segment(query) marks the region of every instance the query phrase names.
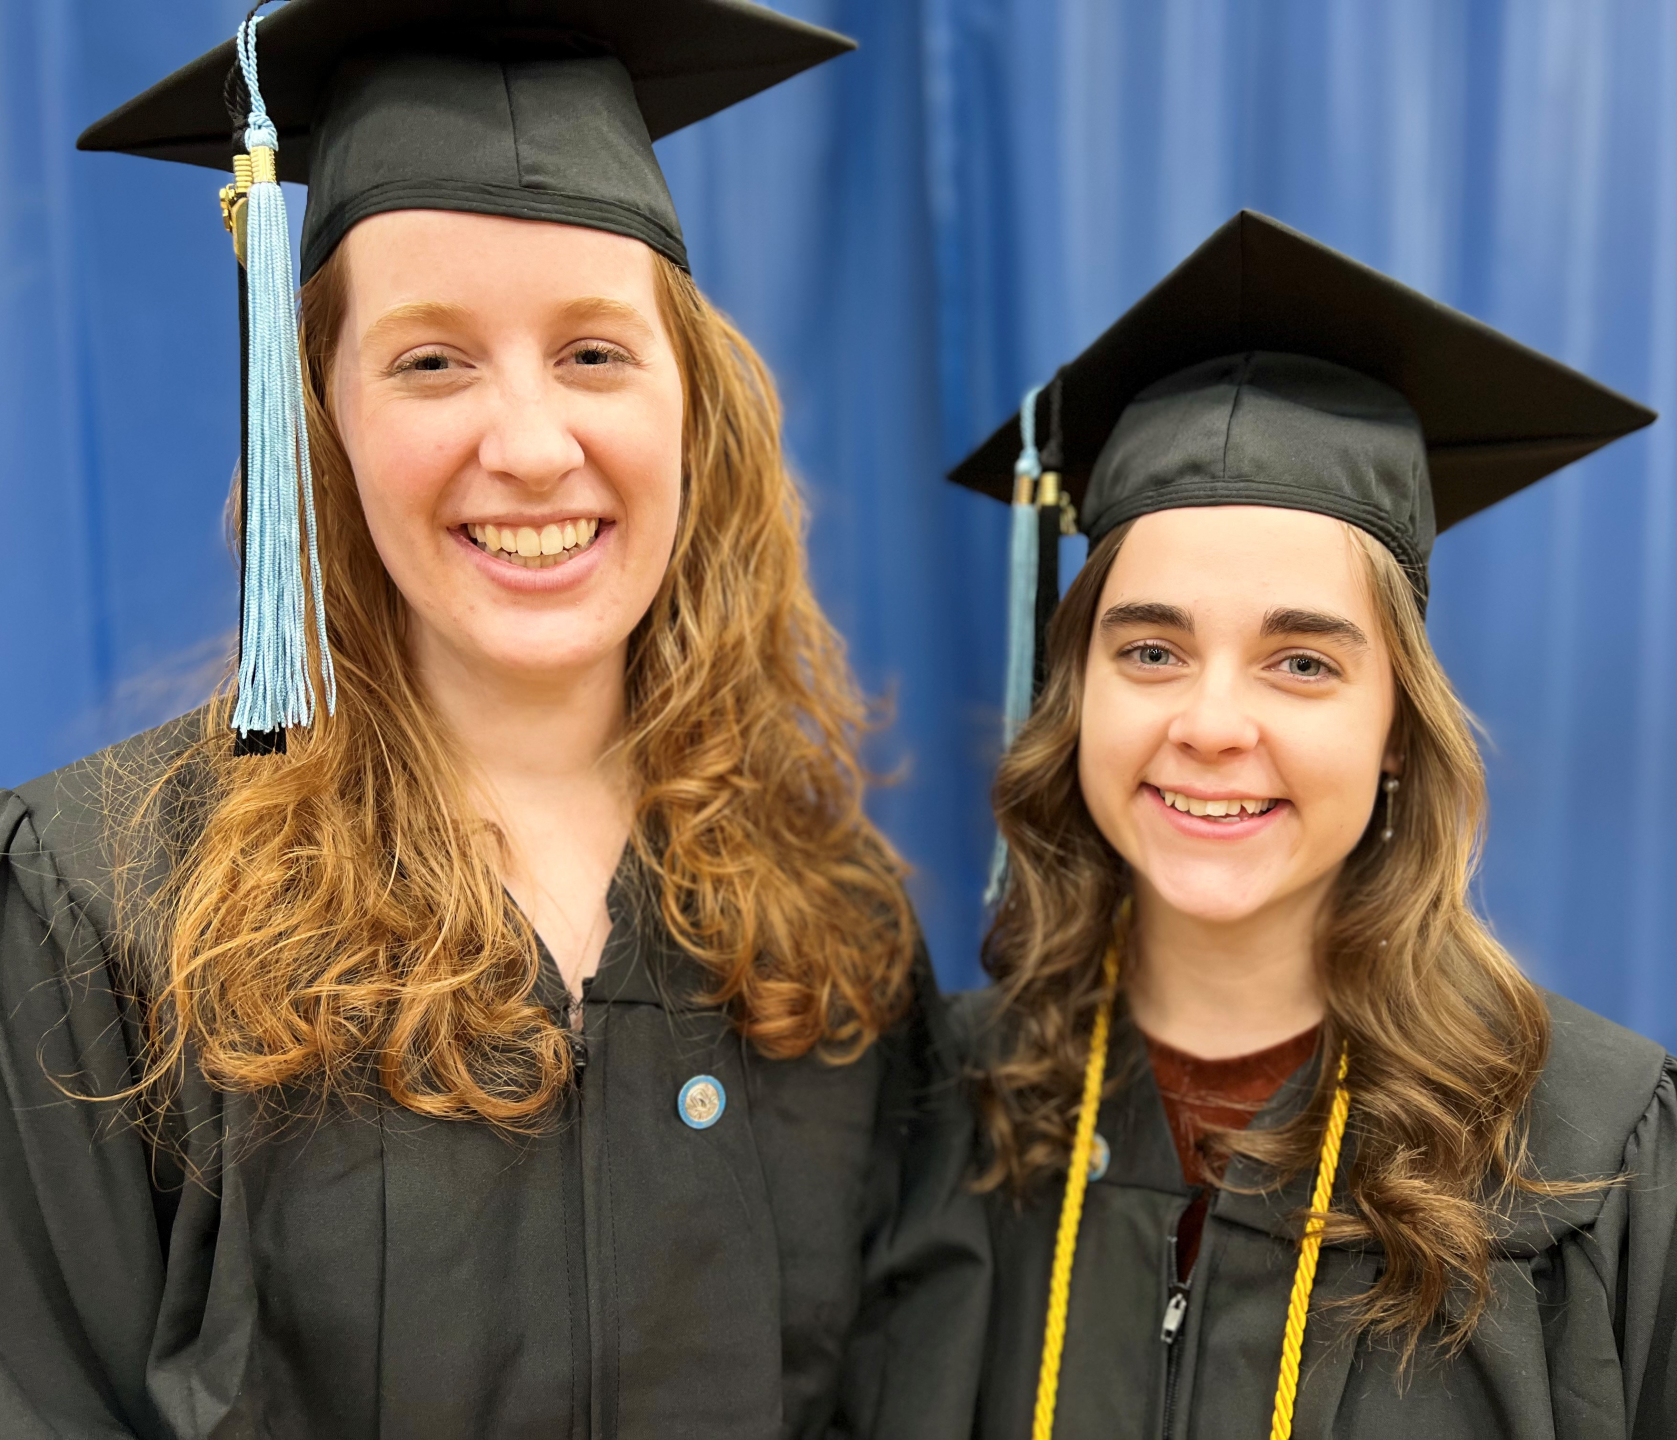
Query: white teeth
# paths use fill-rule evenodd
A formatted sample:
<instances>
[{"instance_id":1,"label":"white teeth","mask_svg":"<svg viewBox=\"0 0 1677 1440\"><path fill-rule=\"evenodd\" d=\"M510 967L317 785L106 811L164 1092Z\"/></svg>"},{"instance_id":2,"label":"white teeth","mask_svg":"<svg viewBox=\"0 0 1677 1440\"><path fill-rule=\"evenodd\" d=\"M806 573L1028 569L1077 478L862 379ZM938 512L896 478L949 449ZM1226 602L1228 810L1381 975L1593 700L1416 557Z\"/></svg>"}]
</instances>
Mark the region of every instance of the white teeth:
<instances>
[{"instance_id":1,"label":"white teeth","mask_svg":"<svg viewBox=\"0 0 1677 1440\"><path fill-rule=\"evenodd\" d=\"M538 530L533 527L501 527L487 523L469 523L464 527L468 535L488 552L506 561L528 568L546 568L569 559L592 541L598 533L600 521L595 518L551 523Z\"/></svg>"},{"instance_id":2,"label":"white teeth","mask_svg":"<svg viewBox=\"0 0 1677 1440\"><path fill-rule=\"evenodd\" d=\"M1276 802L1272 799L1243 797L1224 799L1203 799L1160 788L1159 793L1165 804L1182 813L1211 818L1236 818L1242 815L1260 815L1268 812Z\"/></svg>"}]
</instances>

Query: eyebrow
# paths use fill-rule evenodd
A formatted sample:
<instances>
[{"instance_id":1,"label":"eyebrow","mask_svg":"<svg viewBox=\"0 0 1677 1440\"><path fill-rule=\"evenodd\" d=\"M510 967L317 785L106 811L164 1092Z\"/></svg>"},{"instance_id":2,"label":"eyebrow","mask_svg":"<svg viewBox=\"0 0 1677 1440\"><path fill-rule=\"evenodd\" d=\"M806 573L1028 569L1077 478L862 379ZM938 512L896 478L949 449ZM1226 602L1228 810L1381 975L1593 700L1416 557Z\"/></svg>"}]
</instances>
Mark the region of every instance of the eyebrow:
<instances>
[{"instance_id":1,"label":"eyebrow","mask_svg":"<svg viewBox=\"0 0 1677 1440\"><path fill-rule=\"evenodd\" d=\"M611 321L631 326L646 336L652 335L652 327L638 308L627 302L604 297L584 297L555 306L555 313L569 323L579 324L594 320Z\"/></svg>"},{"instance_id":2,"label":"eyebrow","mask_svg":"<svg viewBox=\"0 0 1677 1440\"><path fill-rule=\"evenodd\" d=\"M1263 636L1308 635L1340 640L1355 647L1366 648L1369 643L1363 630L1347 618L1328 612L1291 608L1277 608L1266 612L1260 631Z\"/></svg>"},{"instance_id":3,"label":"eyebrow","mask_svg":"<svg viewBox=\"0 0 1677 1440\"><path fill-rule=\"evenodd\" d=\"M460 327L470 323L471 311L466 307L448 302L422 301L398 305L387 311L369 326L363 337L363 344L381 339L387 332L414 325L428 325ZM626 302L605 297L591 296L564 302L554 308L555 317L571 325L600 321L609 321L630 326L646 338L652 334L652 328L637 308Z\"/></svg>"},{"instance_id":4,"label":"eyebrow","mask_svg":"<svg viewBox=\"0 0 1677 1440\"><path fill-rule=\"evenodd\" d=\"M414 324L461 325L467 321L469 314L465 307L443 302L426 301L401 304L387 311L369 326L362 339L363 345L382 338L386 332Z\"/></svg>"},{"instance_id":5,"label":"eyebrow","mask_svg":"<svg viewBox=\"0 0 1677 1440\"><path fill-rule=\"evenodd\" d=\"M1174 629L1191 635L1195 628L1188 612L1178 607L1157 602L1130 602L1111 606L1101 616L1099 627L1103 632L1130 626L1147 626L1165 629Z\"/></svg>"}]
</instances>

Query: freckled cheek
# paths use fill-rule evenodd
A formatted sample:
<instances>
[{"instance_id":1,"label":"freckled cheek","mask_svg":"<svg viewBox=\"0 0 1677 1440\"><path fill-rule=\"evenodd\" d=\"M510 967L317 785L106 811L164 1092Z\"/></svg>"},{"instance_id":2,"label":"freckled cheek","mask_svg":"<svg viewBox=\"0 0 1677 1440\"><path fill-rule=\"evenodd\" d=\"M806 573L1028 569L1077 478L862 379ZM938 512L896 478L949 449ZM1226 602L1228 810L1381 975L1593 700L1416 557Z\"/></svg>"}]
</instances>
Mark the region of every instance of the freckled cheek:
<instances>
[{"instance_id":1,"label":"freckled cheek","mask_svg":"<svg viewBox=\"0 0 1677 1440\"><path fill-rule=\"evenodd\" d=\"M590 463L618 493L631 523L631 540L673 535L680 507L682 461L679 410L673 417L659 414L639 416L630 421L600 427L577 436Z\"/></svg>"},{"instance_id":2,"label":"freckled cheek","mask_svg":"<svg viewBox=\"0 0 1677 1440\"><path fill-rule=\"evenodd\" d=\"M385 412L366 423L350 455L359 490L376 538L382 526L431 525L436 508L449 482L471 457L472 447L462 437L457 427L443 427Z\"/></svg>"}]
</instances>

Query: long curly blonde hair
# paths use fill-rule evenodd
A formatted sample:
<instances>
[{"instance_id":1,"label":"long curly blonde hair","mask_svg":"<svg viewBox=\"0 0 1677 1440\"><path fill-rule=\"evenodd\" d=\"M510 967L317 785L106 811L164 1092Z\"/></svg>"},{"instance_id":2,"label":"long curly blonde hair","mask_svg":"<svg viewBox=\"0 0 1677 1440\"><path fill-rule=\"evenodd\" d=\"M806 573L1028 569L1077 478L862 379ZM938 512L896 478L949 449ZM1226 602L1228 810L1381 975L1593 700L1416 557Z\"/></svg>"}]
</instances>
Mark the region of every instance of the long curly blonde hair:
<instances>
[{"instance_id":1,"label":"long curly blonde hair","mask_svg":"<svg viewBox=\"0 0 1677 1440\"><path fill-rule=\"evenodd\" d=\"M291 737L283 757L235 758L231 746L232 679L214 697L200 733L136 807L132 833L152 836L190 792L193 813L164 883L130 919L145 937L150 1086L166 1090L190 1058L217 1087L258 1094L363 1092L372 1081L393 1102L427 1116L481 1119L514 1131L540 1125L572 1076L566 1032L532 996L540 962L531 926L505 900L498 837L468 806L456 746L413 678L404 641L405 604L377 556L326 396L347 295L341 250L303 287L302 316L325 606L338 683L338 713ZM897 857L864 815L857 745L869 719L837 634L816 603L806 575L801 504L781 451L779 406L771 378L748 343L676 266L656 256L658 300L685 385L683 501L673 556L659 593L630 639L623 752L634 789L633 852L671 934L710 974L709 1002L728 1007L742 1033L769 1057L795 1057L818 1047L838 1061L862 1052L904 1005L916 934Z\"/></svg>"},{"instance_id":2,"label":"long curly blonde hair","mask_svg":"<svg viewBox=\"0 0 1677 1440\"><path fill-rule=\"evenodd\" d=\"M1407 1358L1451 1298L1441 1338L1447 1348L1463 1344L1489 1304L1496 1209L1509 1192L1577 1193L1589 1183L1545 1182L1528 1173L1525 1107L1547 1057L1551 1022L1542 997L1473 911L1468 897L1486 813L1484 771L1469 719L1428 642L1421 611L1404 569L1379 542L1347 526L1361 556L1392 664L1398 701L1397 737L1406 762L1392 840L1383 844L1380 808L1344 864L1317 942L1324 997L1323 1054L1348 1046L1353 1101L1349 1207L1328 1217L1328 1237L1377 1243L1385 1258L1377 1281L1352 1307L1360 1326L1395 1339ZM1095 1013L1105 1001L1100 962L1130 883L1128 868L1097 828L1081 796L1077 759L1085 663L1103 586L1130 527L1124 525L1098 544L1052 620L1043 696L999 768L993 802L1010 857L1009 882L984 946L984 962L1003 996L998 1055L979 1081L991 1161L981 1184L1023 1190L1067 1165ZM1312 1097L1295 1119L1273 1129L1213 1132L1207 1146L1218 1159L1251 1156L1278 1185L1315 1164L1335 1085L1335 1067L1322 1065Z\"/></svg>"}]
</instances>

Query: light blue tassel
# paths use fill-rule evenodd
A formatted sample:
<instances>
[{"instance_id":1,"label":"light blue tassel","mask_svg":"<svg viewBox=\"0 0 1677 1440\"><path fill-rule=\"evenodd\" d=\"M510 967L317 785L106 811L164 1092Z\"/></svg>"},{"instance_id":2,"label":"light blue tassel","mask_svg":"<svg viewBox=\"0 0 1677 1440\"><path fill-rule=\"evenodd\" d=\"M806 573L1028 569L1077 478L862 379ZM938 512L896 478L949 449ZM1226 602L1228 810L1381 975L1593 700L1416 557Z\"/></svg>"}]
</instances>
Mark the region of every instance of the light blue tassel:
<instances>
[{"instance_id":1,"label":"light blue tassel","mask_svg":"<svg viewBox=\"0 0 1677 1440\"><path fill-rule=\"evenodd\" d=\"M1015 465L1015 492L1011 512L1008 606L1008 643L1004 713L1004 746L1010 745L1030 713L1034 662L1035 608L1039 551L1036 485L1043 471L1035 439L1035 408L1042 387L1034 387L1023 397L1020 414L1022 448Z\"/></svg>"},{"instance_id":2,"label":"light blue tassel","mask_svg":"<svg viewBox=\"0 0 1677 1440\"><path fill-rule=\"evenodd\" d=\"M1004 701L1004 748L1010 746L1030 713L1032 701L1039 532L1035 487L1043 471L1035 438L1036 405L1042 386L1027 391L1020 408L1021 451L1015 465L1015 490L1011 511L1007 631L1008 648ZM984 902L991 905L999 901L1005 878L1007 848L1002 836L997 835Z\"/></svg>"},{"instance_id":3,"label":"light blue tassel","mask_svg":"<svg viewBox=\"0 0 1677 1440\"><path fill-rule=\"evenodd\" d=\"M236 47L251 103L244 137L255 175L248 194L246 257L249 330L248 453L245 459L246 512L244 606L237 703L233 724L241 735L312 723L316 698L308 663L307 612L301 568L306 543L317 640L328 714L335 710L335 677L327 640L303 393L289 227L283 191L274 172L279 140L259 89L256 58L256 17L241 24Z\"/></svg>"}]
</instances>

